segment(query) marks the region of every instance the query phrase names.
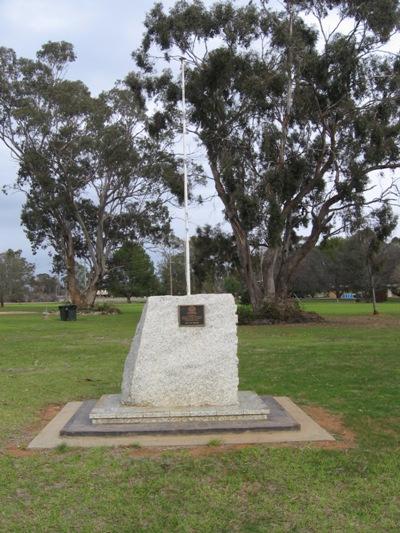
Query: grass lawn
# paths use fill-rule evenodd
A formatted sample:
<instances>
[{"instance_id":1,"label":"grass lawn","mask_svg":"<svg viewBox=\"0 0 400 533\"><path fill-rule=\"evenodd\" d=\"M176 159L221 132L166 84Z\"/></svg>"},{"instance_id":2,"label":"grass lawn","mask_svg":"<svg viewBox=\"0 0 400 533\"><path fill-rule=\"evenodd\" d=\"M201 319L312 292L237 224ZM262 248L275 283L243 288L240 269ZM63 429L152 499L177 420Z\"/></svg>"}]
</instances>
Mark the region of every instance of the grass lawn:
<instances>
[{"instance_id":1,"label":"grass lawn","mask_svg":"<svg viewBox=\"0 0 400 533\"><path fill-rule=\"evenodd\" d=\"M63 449L15 454L15 446L24 447L36 431L44 409L73 400L92 398L119 391L123 363L142 308L140 304L120 305L123 313L117 316L82 316L75 322L62 322L54 315L43 318L44 304L9 304L0 313L0 531L108 532L165 531L199 532L232 531L256 532L285 531L400 531L400 303L380 304L380 316L372 317L370 305L347 302L304 302L304 308L322 313L327 319L324 324L239 327L240 387L263 394L286 395L303 406L317 406L337 417L356 437L356 446L349 449L325 449L307 445L291 448L251 447L223 452L215 447L204 455L181 451L167 451L150 458L131 448ZM49 304L48 311L57 307Z\"/></svg>"}]
</instances>

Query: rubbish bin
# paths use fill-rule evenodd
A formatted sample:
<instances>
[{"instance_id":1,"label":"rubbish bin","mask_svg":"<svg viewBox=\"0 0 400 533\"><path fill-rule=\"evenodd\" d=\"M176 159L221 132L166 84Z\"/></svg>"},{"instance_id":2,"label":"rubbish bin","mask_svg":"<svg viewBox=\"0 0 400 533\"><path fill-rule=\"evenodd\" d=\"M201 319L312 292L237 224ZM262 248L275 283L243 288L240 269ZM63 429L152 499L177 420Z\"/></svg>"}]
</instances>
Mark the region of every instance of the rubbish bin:
<instances>
[{"instance_id":1,"label":"rubbish bin","mask_svg":"<svg viewBox=\"0 0 400 533\"><path fill-rule=\"evenodd\" d=\"M77 316L76 312L77 306L75 305L70 304L66 305L63 305L59 306L60 315L60 319L63 321L72 321L76 320Z\"/></svg>"}]
</instances>

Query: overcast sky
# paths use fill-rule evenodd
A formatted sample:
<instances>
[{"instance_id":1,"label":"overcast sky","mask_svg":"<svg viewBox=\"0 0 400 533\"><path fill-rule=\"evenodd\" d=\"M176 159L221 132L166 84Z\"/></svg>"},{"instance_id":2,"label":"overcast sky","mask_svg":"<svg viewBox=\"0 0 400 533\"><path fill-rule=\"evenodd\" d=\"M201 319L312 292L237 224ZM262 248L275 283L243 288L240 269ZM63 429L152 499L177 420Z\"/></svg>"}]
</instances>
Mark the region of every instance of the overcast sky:
<instances>
[{"instance_id":1,"label":"overcast sky","mask_svg":"<svg viewBox=\"0 0 400 533\"><path fill-rule=\"evenodd\" d=\"M42 44L50 40L55 41L64 40L73 43L78 59L69 68L68 77L82 80L94 94L111 88L117 79L123 79L134 66L130 53L140 44L145 16L154 3L152 0L0 0L0 46L12 47L19 56L33 57ZM45 250L33 256L30 247L20 223L20 215L23 198L21 194L12 193L6 196L0 194L0 251L10 248L23 250L23 255L36 264L38 273L51 270L51 260ZM191 232L195 231L196 226L208 222L215 223L222 220L220 200L214 199L202 207L193 207L190 212ZM0 187L13 182L17 171L17 166L6 149L0 145ZM180 212L174 212L173 226L177 235L183 237L183 224ZM176 0L164 0L164 6L172 6ZM195 150L196 146L189 146L189 150Z\"/></svg>"},{"instance_id":2,"label":"overcast sky","mask_svg":"<svg viewBox=\"0 0 400 533\"><path fill-rule=\"evenodd\" d=\"M70 66L67 76L73 79L81 79L94 94L111 88L117 79L123 79L134 66L130 53L140 44L145 16L154 3L154 0L0 0L0 46L12 47L19 56L33 57L42 44L50 40L55 41L64 40L73 43L78 60ZM42 251L33 257L30 247L20 223L20 215L23 196L15 193L5 196L0 193L0 252L8 248L22 249L24 256L37 265L37 273L51 270L51 261L47 252ZM190 207L190 233L194 233L196 226L211 223L223 222L220 200L213 198L201 207ZM0 145L0 187L13 182L17 171L17 166L6 149ZM173 226L177 235L183 238L184 232L180 211L173 211ZM166 7L172 6L176 0L162 0ZM195 152L197 147L189 144L189 152ZM203 191L204 196L208 196L213 190ZM395 49L399 48L400 35L398 37ZM238 3L246 3L246 0L238 0ZM204 1L212 5L212 1Z\"/></svg>"}]
</instances>

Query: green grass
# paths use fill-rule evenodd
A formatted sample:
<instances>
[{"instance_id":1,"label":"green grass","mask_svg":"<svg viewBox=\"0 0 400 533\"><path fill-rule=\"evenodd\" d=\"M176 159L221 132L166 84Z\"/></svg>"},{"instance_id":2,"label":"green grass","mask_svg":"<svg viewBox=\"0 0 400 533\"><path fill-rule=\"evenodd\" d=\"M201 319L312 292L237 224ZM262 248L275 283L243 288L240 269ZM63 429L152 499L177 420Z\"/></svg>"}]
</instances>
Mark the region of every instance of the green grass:
<instances>
[{"instance_id":1,"label":"green grass","mask_svg":"<svg viewBox=\"0 0 400 533\"><path fill-rule=\"evenodd\" d=\"M13 442L25 446L28 440L28 428L39 420L41 410L50 404L58 404L118 392L124 360L142 307L138 304L121 305L122 314L115 316L80 316L77 322L60 322L56 314L44 319L45 304L8 304L3 311L35 311L35 315L0 315L0 531L108 532L115 531L228 531L398 531L400 522L400 348L400 303L381 303L379 317L371 317L371 305L342 302L306 302L304 308L322 313L329 319L325 324L310 325L239 327L240 387L263 394L288 395L298 403L317 405L343 417L345 424L357 434L357 448L343 451L311 448L268 448L260 446L227 453L217 452L204 457L191 457L188 452L167 452L156 458L138 458L133 448L84 450L65 447L24 457L12 457L6 447Z\"/></svg>"},{"instance_id":2,"label":"green grass","mask_svg":"<svg viewBox=\"0 0 400 533\"><path fill-rule=\"evenodd\" d=\"M317 312L323 316L367 316L372 314L372 303L360 303L353 301L338 301L334 300L330 301L305 300L300 302L301 305L305 310ZM377 304L378 312L380 312L386 316L395 316L400 317L400 301L390 301Z\"/></svg>"},{"instance_id":3,"label":"green grass","mask_svg":"<svg viewBox=\"0 0 400 533\"><path fill-rule=\"evenodd\" d=\"M54 311L58 310L58 303L50 302L48 303L36 302L34 303L7 303L4 307L0 307L0 313L5 313L5 314L17 312L42 313L46 311Z\"/></svg>"}]
</instances>

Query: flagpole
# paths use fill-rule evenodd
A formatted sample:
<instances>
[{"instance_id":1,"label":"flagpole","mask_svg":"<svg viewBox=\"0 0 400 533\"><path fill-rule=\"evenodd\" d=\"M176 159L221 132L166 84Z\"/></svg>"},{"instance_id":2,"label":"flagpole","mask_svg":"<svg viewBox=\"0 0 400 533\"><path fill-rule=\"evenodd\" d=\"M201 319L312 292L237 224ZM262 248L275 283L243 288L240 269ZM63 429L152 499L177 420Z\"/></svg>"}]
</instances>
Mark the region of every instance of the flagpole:
<instances>
[{"instance_id":1,"label":"flagpole","mask_svg":"<svg viewBox=\"0 0 400 533\"><path fill-rule=\"evenodd\" d=\"M185 266L186 288L187 295L191 295L190 263L189 231L188 199L188 186L187 163L186 136L187 132L186 127L186 111L185 88L185 58L181 56L182 95L182 133L183 155L184 186L184 209L185 231Z\"/></svg>"}]
</instances>

